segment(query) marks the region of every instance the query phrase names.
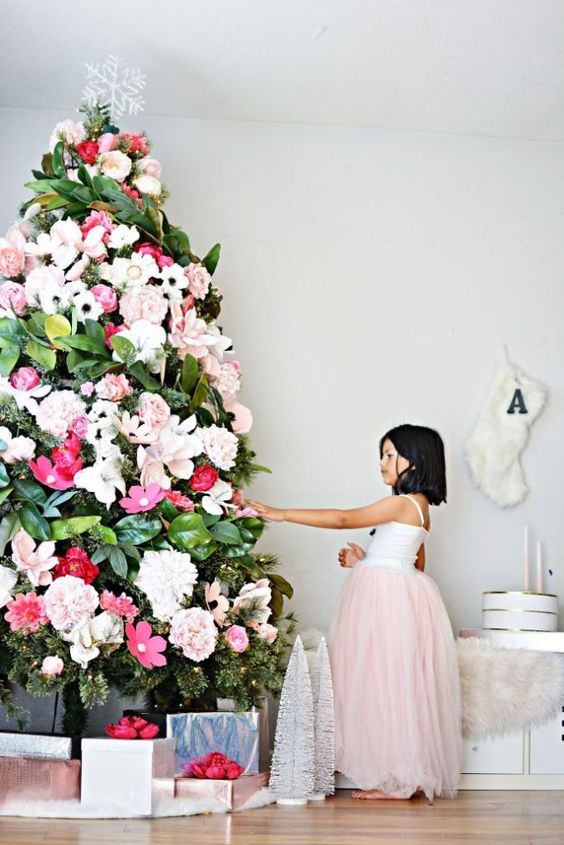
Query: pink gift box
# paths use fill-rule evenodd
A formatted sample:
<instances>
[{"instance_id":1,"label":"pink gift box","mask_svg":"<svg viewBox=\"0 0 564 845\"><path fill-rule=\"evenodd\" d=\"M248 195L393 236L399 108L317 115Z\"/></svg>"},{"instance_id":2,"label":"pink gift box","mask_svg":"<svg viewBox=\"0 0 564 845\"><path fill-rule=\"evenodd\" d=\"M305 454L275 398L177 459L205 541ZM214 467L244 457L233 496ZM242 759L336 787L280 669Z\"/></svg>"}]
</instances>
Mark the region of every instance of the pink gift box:
<instances>
[{"instance_id":1,"label":"pink gift box","mask_svg":"<svg viewBox=\"0 0 564 845\"><path fill-rule=\"evenodd\" d=\"M81 763L77 760L47 760L28 758L16 758L0 757L0 803L16 800L63 800L80 798L80 779Z\"/></svg>"},{"instance_id":2,"label":"pink gift box","mask_svg":"<svg viewBox=\"0 0 564 845\"><path fill-rule=\"evenodd\" d=\"M268 773L263 772L258 774L244 775L235 780L219 780L181 777L175 775L175 798L190 798L194 800L211 801L216 801L222 804L229 810L238 810L257 792L267 785Z\"/></svg>"}]
</instances>

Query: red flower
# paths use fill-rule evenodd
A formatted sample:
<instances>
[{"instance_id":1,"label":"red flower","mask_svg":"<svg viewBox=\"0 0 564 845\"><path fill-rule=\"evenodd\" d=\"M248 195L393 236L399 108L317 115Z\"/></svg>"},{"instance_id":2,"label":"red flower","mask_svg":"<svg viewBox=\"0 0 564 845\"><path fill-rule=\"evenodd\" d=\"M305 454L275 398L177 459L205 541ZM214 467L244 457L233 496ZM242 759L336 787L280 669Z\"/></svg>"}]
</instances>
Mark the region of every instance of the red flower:
<instances>
[{"instance_id":1,"label":"red flower","mask_svg":"<svg viewBox=\"0 0 564 845\"><path fill-rule=\"evenodd\" d=\"M110 342L111 338L116 334L124 330L125 326L116 326L114 323L110 322L104 327L105 344L109 349L114 350Z\"/></svg>"},{"instance_id":2,"label":"red flower","mask_svg":"<svg viewBox=\"0 0 564 845\"><path fill-rule=\"evenodd\" d=\"M95 580L99 573L99 567L91 561L88 555L84 550L77 547L70 547L67 551L64 557L58 556L58 563L52 571L55 579L67 575L82 578L86 584L91 584Z\"/></svg>"},{"instance_id":3,"label":"red flower","mask_svg":"<svg viewBox=\"0 0 564 845\"><path fill-rule=\"evenodd\" d=\"M91 164L95 164L98 158L99 146L97 142L91 140L86 140L75 145L76 150L84 162Z\"/></svg>"},{"instance_id":4,"label":"red flower","mask_svg":"<svg viewBox=\"0 0 564 845\"><path fill-rule=\"evenodd\" d=\"M161 269L166 266L172 265L175 261L170 257L164 255L162 248L149 242L143 242L134 246L134 251L144 255L148 255L152 256L159 267Z\"/></svg>"},{"instance_id":5,"label":"red flower","mask_svg":"<svg viewBox=\"0 0 564 845\"><path fill-rule=\"evenodd\" d=\"M134 717L123 717L116 723L107 724L104 730L110 736L114 738L125 739L153 739L159 732L159 728L156 724L149 722L142 718L133 716Z\"/></svg>"},{"instance_id":6,"label":"red flower","mask_svg":"<svg viewBox=\"0 0 564 845\"><path fill-rule=\"evenodd\" d=\"M149 147L147 139L144 135L133 133L121 133L120 139L129 143L128 154L134 154L139 153L145 156L149 153Z\"/></svg>"},{"instance_id":7,"label":"red flower","mask_svg":"<svg viewBox=\"0 0 564 845\"><path fill-rule=\"evenodd\" d=\"M235 761L218 752L210 752L202 757L197 758L182 766L183 774L189 777L194 777L204 779L226 779L233 780L239 778L245 769Z\"/></svg>"},{"instance_id":8,"label":"red flower","mask_svg":"<svg viewBox=\"0 0 564 845\"><path fill-rule=\"evenodd\" d=\"M142 200L138 191L129 187L124 181L120 185L121 191L136 202L139 208L142 208L143 204Z\"/></svg>"},{"instance_id":9,"label":"red flower","mask_svg":"<svg viewBox=\"0 0 564 845\"><path fill-rule=\"evenodd\" d=\"M202 465L195 470L189 482L191 488L197 492L205 492L211 489L217 481L219 476L216 470L209 465Z\"/></svg>"},{"instance_id":10,"label":"red flower","mask_svg":"<svg viewBox=\"0 0 564 845\"><path fill-rule=\"evenodd\" d=\"M80 456L80 452L81 446L80 439L75 433L71 433L65 440L63 444L52 450L51 457L57 474L63 479L67 481L72 482L76 473L81 470L83 465Z\"/></svg>"}]
</instances>

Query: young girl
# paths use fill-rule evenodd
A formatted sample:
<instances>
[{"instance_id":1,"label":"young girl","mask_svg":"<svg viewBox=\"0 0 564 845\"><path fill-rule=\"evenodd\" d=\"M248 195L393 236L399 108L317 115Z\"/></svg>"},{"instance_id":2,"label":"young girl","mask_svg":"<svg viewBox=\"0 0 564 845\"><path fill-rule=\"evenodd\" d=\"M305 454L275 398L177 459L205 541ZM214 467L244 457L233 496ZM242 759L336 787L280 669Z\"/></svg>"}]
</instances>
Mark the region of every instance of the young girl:
<instances>
[{"instance_id":1,"label":"young girl","mask_svg":"<svg viewBox=\"0 0 564 845\"><path fill-rule=\"evenodd\" d=\"M330 632L329 643L335 698L336 768L361 788L352 797L365 799L388 798L406 799L420 792L428 796L455 796L459 777L461 746L459 677L456 652L451 626L436 583L425 573L425 540L430 530L429 507L447 500L443 441L435 430L407 424L390 430L380 441L381 475L394 494L365 507L349 510L279 509L248 501L263 518L324 528L355 529L376 526L366 552L353 542L339 551L340 566L353 569L343 588Z\"/></svg>"}]
</instances>

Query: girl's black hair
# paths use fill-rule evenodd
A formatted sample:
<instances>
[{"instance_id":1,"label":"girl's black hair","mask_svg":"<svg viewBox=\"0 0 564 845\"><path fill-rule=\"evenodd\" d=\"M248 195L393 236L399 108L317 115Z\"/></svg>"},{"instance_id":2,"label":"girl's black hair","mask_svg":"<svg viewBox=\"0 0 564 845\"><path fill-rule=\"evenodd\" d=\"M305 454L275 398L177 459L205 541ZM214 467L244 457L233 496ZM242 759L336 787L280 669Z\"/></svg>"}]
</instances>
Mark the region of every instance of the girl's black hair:
<instances>
[{"instance_id":1,"label":"girl's black hair","mask_svg":"<svg viewBox=\"0 0 564 845\"><path fill-rule=\"evenodd\" d=\"M438 505L447 500L447 491L444 446L442 439L437 431L427 427L408 424L403 424L388 431L380 440L379 449L382 458L384 441L388 439L392 442L399 455L408 460L410 466L400 474L393 490L394 494L424 493L431 505Z\"/></svg>"}]
</instances>

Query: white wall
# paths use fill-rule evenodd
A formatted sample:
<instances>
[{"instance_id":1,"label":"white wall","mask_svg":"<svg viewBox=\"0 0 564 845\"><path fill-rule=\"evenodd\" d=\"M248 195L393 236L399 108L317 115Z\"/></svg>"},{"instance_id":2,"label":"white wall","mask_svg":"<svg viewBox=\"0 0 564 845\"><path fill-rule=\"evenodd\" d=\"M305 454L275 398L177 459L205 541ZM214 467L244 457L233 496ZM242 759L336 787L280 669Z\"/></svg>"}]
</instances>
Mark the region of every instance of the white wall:
<instances>
[{"instance_id":1,"label":"white wall","mask_svg":"<svg viewBox=\"0 0 564 845\"><path fill-rule=\"evenodd\" d=\"M434 530L428 542L428 571L438 582L455 627L480 625L481 590L519 588L522 523L529 523L544 540L554 575L548 587L564 596L563 442L564 280L564 145L430 134L171 119L143 119L140 124L130 119L127 126L148 129L170 190L169 216L189 232L194 249L202 255L218 239L224 252L216 278L226 297L221 324L233 339L245 373L243 399L255 412L253 437L260 461L272 467L273 475L258 478L252 496L279 506L355 507L385 495L377 467L377 438L388 428L404 420L438 427L447 444L449 503L433 512ZM471 430L505 341L514 360L551 388L550 404L535 426L523 460L531 492L524 505L502 511L472 487L463 459L463 442ZM367 540L368 531L347 535L289 525L273 525L259 547L280 554L284 573L295 586L293 606L303 626L327 627L345 574L336 563L337 548L348 539ZM0 110L0 157L3 172L0 229L9 226L18 203L28 194L21 186L46 147L52 125L70 114L5 109Z\"/></svg>"}]
</instances>

